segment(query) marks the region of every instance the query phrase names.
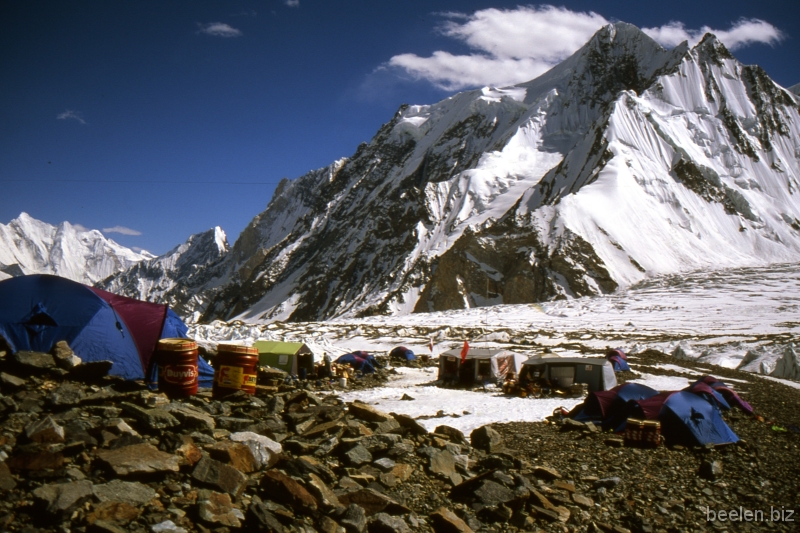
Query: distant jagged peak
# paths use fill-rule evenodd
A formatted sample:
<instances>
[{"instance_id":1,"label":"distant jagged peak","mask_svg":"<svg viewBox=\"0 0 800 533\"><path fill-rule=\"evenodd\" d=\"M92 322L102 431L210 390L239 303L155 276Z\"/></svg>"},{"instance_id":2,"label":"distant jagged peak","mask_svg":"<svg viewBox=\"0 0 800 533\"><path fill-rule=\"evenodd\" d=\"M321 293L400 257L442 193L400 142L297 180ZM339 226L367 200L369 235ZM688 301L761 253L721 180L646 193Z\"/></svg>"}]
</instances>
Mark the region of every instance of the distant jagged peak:
<instances>
[{"instance_id":1,"label":"distant jagged peak","mask_svg":"<svg viewBox=\"0 0 800 533\"><path fill-rule=\"evenodd\" d=\"M187 263L197 263L198 256L213 256L220 257L228 253L230 246L227 240L227 236L221 227L217 226L203 232L191 235L185 242L175 247L164 254L153 259L152 262L162 262L162 261L175 262L176 267L180 267ZM207 257L202 262L208 261Z\"/></svg>"},{"instance_id":2,"label":"distant jagged peak","mask_svg":"<svg viewBox=\"0 0 800 533\"><path fill-rule=\"evenodd\" d=\"M16 266L15 271L3 270L5 276L27 274L54 274L84 283L93 283L139 262L155 256L144 250L136 251L121 245L106 237L98 230L90 230L80 225L64 221L56 226L35 218L24 211L18 217L12 220L6 225L0 223L0 265Z\"/></svg>"},{"instance_id":3,"label":"distant jagged peak","mask_svg":"<svg viewBox=\"0 0 800 533\"><path fill-rule=\"evenodd\" d=\"M716 63L721 63L722 60L729 59L735 60L735 58L725 45L712 33L706 33L697 45L691 50L696 53L697 53L700 58L710 60Z\"/></svg>"},{"instance_id":4,"label":"distant jagged peak","mask_svg":"<svg viewBox=\"0 0 800 533\"><path fill-rule=\"evenodd\" d=\"M788 90L796 95L800 96L800 83L797 84L787 88L789 89Z\"/></svg>"}]
</instances>

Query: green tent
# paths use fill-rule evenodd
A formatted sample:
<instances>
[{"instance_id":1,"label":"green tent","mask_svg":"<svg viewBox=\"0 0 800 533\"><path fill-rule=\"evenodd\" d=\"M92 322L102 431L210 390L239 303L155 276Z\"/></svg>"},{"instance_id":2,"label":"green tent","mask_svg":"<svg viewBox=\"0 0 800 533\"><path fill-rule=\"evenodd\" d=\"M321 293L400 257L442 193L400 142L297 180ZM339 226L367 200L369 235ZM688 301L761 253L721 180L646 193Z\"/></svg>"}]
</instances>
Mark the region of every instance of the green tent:
<instances>
[{"instance_id":1,"label":"green tent","mask_svg":"<svg viewBox=\"0 0 800 533\"><path fill-rule=\"evenodd\" d=\"M307 377L314 376L314 357L312 352L305 343L295 342L265 341L256 341L253 346L258 349L259 355L259 365L277 368L295 376L302 376L304 370Z\"/></svg>"}]
</instances>

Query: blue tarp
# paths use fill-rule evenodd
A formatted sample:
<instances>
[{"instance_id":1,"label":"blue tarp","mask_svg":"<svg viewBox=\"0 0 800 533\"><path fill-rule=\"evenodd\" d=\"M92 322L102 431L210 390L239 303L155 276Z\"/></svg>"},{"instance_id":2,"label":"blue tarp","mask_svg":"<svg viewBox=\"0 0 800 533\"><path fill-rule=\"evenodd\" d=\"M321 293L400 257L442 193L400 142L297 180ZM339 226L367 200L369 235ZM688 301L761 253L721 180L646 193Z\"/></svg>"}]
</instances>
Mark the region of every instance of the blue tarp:
<instances>
[{"instance_id":1,"label":"blue tarp","mask_svg":"<svg viewBox=\"0 0 800 533\"><path fill-rule=\"evenodd\" d=\"M627 362L627 357L624 352L620 349L609 350L606 354L606 358L612 363L613 368L615 372L625 371L629 371L631 370Z\"/></svg>"},{"instance_id":2,"label":"blue tarp","mask_svg":"<svg viewBox=\"0 0 800 533\"><path fill-rule=\"evenodd\" d=\"M408 361L415 360L416 357L413 351L403 346L400 346L395 348L389 353L390 359L400 359Z\"/></svg>"},{"instance_id":3,"label":"blue tarp","mask_svg":"<svg viewBox=\"0 0 800 533\"><path fill-rule=\"evenodd\" d=\"M112 361L111 374L128 379L143 379L158 339L169 337L186 337L187 328L180 318L165 306L114 295L61 277L49 275L31 275L12 278L0 282L0 334L14 352L23 350L50 352L58 341L66 341L74 352L85 362ZM214 370L202 359L198 362L201 386L211 386Z\"/></svg>"},{"instance_id":4,"label":"blue tarp","mask_svg":"<svg viewBox=\"0 0 800 533\"><path fill-rule=\"evenodd\" d=\"M659 416L662 426L662 432L668 444L684 444L695 445L736 443L739 439L735 433L729 428L722 418L717 407L701 396L687 391L673 393L666 401Z\"/></svg>"},{"instance_id":5,"label":"blue tarp","mask_svg":"<svg viewBox=\"0 0 800 533\"><path fill-rule=\"evenodd\" d=\"M340 356L335 362L339 364L347 364L363 373L375 373L375 368L379 366L374 356L363 351L357 351Z\"/></svg>"}]
</instances>

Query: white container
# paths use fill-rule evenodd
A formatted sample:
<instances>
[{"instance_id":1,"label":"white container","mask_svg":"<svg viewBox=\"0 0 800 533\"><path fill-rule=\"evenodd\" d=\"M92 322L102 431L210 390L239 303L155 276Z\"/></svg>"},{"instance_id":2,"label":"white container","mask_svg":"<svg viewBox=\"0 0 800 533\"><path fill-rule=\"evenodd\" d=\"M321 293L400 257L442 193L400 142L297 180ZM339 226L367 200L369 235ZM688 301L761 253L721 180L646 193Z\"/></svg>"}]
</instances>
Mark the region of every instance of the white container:
<instances>
[{"instance_id":1,"label":"white container","mask_svg":"<svg viewBox=\"0 0 800 533\"><path fill-rule=\"evenodd\" d=\"M339 380L339 384L342 388L346 388L347 386L347 378L345 377L340 377Z\"/></svg>"}]
</instances>

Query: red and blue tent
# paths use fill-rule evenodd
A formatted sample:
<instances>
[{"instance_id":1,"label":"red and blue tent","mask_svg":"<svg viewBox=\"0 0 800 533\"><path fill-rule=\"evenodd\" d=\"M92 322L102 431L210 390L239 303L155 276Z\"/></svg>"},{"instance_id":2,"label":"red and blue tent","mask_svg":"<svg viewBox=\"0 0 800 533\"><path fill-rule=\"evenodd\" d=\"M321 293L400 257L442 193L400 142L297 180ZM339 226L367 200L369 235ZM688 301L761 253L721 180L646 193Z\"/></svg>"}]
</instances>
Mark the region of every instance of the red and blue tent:
<instances>
[{"instance_id":1,"label":"red and blue tent","mask_svg":"<svg viewBox=\"0 0 800 533\"><path fill-rule=\"evenodd\" d=\"M58 341L66 341L70 347L84 362L109 361L113 363L110 373L131 380L144 379L158 342L162 338L186 337L188 328L168 306L124 297L53 275L27 275L0 281L0 335L14 352L26 350L30 351L49 352ZM210 387L213 380L213 369L202 358L198 358L198 365L200 385Z\"/></svg>"},{"instance_id":2,"label":"red and blue tent","mask_svg":"<svg viewBox=\"0 0 800 533\"><path fill-rule=\"evenodd\" d=\"M625 353L620 349L612 349L607 351L606 357L612 364L615 372L625 371L629 371L631 370L627 362L627 357Z\"/></svg>"}]
</instances>

